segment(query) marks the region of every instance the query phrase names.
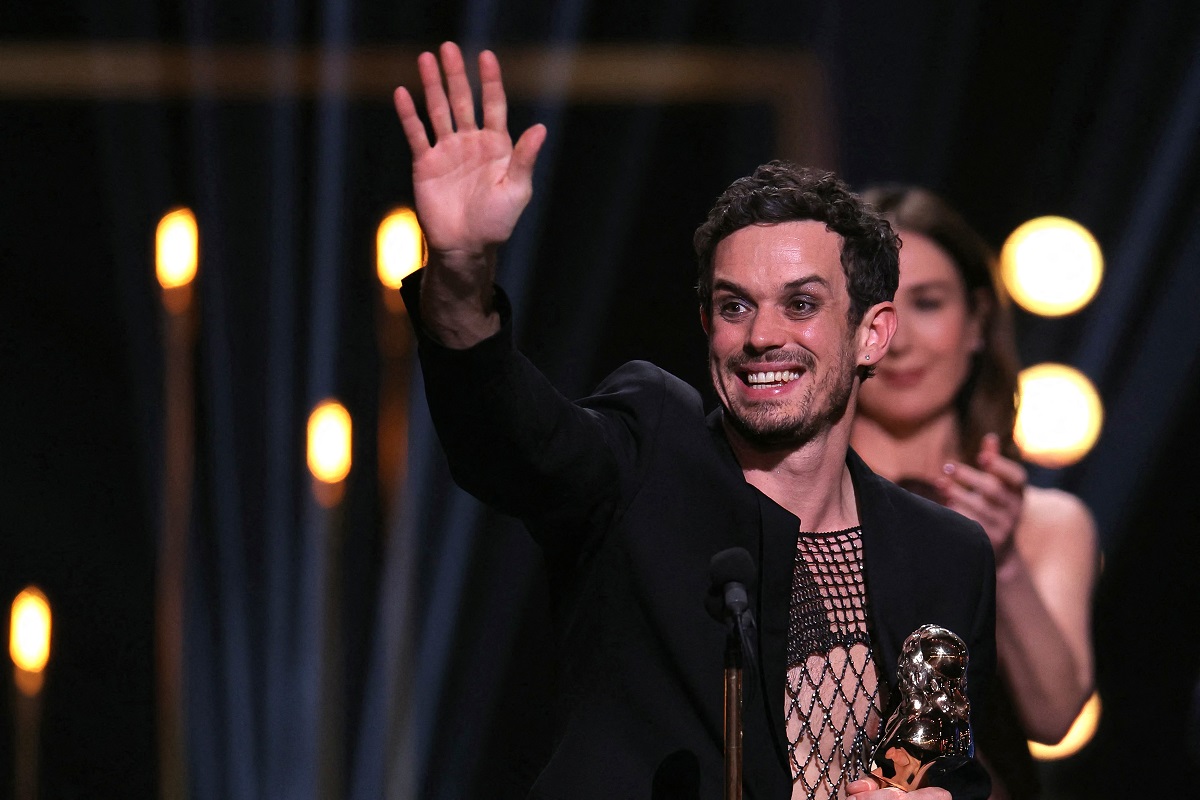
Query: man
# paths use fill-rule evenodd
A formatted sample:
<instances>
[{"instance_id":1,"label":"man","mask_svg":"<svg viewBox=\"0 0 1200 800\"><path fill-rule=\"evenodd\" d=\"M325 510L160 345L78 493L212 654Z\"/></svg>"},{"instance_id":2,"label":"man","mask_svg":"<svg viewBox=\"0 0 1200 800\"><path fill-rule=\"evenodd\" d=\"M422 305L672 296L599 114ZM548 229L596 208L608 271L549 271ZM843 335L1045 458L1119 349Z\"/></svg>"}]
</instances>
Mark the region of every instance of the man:
<instances>
[{"instance_id":1,"label":"man","mask_svg":"<svg viewBox=\"0 0 1200 800\"><path fill-rule=\"evenodd\" d=\"M771 163L729 188L697 233L702 323L709 337L710 370L722 407L706 417L696 391L650 364L634 362L616 371L586 401L568 403L513 346L506 298L494 283L496 250L510 235L532 192L531 173L546 130L535 124L513 144L506 130L506 98L494 54L480 55L483 127L479 129L462 56L450 43L418 60L434 145L406 89L396 90L396 108L413 153L415 203L429 246L429 266L403 288L417 334L431 412L456 480L476 497L522 519L546 554L560 650L554 751L531 794L540 798L718 797L722 781L722 659L725 631L703 610L712 556L734 546L752 553L759 573L751 602L760 626L753 683L744 712L744 791L749 798L894 797L861 776L864 756L877 737L900 646L919 625L936 622L965 638L971 653L969 688L974 694L994 669L994 572L990 547L977 525L875 477L847 447L859 384L885 354L896 324L897 241L890 228L831 176ZM949 777L957 797L987 797L987 779L969 768ZM948 791L927 787L912 794L923 800L951 797Z\"/></svg>"}]
</instances>

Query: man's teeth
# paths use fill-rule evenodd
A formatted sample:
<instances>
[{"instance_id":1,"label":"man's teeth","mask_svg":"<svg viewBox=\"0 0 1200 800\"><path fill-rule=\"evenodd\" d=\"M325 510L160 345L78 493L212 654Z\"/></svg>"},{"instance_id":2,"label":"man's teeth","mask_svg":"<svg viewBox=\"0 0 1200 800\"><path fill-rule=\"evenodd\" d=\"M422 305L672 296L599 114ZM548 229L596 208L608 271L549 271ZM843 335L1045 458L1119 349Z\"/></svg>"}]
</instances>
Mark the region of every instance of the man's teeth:
<instances>
[{"instance_id":1,"label":"man's teeth","mask_svg":"<svg viewBox=\"0 0 1200 800\"><path fill-rule=\"evenodd\" d=\"M783 384L799 378L801 374L795 371L773 371L771 372L763 372L749 373L747 379L748 383L752 385L777 384Z\"/></svg>"}]
</instances>

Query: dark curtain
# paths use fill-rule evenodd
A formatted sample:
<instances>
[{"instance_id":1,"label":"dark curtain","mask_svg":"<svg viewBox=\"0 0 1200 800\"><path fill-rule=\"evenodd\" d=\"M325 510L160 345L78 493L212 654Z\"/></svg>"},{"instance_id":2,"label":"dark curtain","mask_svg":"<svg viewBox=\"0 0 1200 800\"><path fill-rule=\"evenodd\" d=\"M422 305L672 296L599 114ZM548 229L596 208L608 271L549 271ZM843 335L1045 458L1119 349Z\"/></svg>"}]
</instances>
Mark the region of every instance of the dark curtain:
<instances>
[{"instance_id":1,"label":"dark curtain","mask_svg":"<svg viewBox=\"0 0 1200 800\"><path fill-rule=\"evenodd\" d=\"M171 87L140 94L0 82L1 154L0 355L3 359L0 506L7 511L0 572L9 599L29 581L41 584L57 610L54 654L44 697L42 786L45 797L155 796L158 777L154 684L154 571L163 499L163 319L151 264L153 225L176 204L196 210L202 237L194 358L195 470L186 581L185 686L188 784L193 797L521 797L548 750L552 646L540 556L520 528L453 488L429 424L418 378L384 340L395 327L374 276L374 228L386 210L409 199L408 154L387 94L353 90L356 52L432 47L445 38L505 50L641 45L806 53L818 59L821 103L802 109L806 126L831 131L831 164L856 186L889 179L920 183L943 193L997 245L1015 224L1042 213L1072 215L1094 231L1108 257L1105 283L1091 307L1065 320L1019 319L1024 360L1075 363L1096 381L1108 410L1102 441L1081 465L1032 477L1079 493L1097 514L1107 563L1097 598L1096 646L1105 713L1095 742L1074 758L1042 768L1056 797L1120 796L1178 779L1197 733L1194 557L1196 419L1200 240L1200 14L1193 3L753 3L744 8L700 0L666 2L242 3L213 0L182 5L81 3L0 13L0 57L15 44L72 44L98 52L146 45L185 54ZM691 233L724 185L783 150L779 109L755 94L743 99L579 100L548 74L543 88L513 97L513 130L541 120L551 128L532 205L501 258L500 280L514 297L519 344L567 395L580 396L625 359L647 358L705 387L704 344L696 313ZM313 404L336 395L355 418L354 468L335 510L317 504L304 463L304 422ZM236 92L219 77L231 46L269 54L256 91ZM406 396L408 415L397 424L381 397ZM0 762L11 769L12 725L5 725Z\"/></svg>"}]
</instances>

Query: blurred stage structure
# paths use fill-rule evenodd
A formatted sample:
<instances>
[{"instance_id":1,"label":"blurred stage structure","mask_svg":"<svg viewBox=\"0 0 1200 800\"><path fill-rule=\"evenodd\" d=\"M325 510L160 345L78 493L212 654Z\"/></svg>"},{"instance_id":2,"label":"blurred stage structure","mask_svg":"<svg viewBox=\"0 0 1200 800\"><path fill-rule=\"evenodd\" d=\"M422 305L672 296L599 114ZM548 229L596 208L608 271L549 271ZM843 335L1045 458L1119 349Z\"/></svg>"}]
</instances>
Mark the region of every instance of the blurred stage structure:
<instances>
[{"instance_id":1,"label":"blurred stage structure","mask_svg":"<svg viewBox=\"0 0 1200 800\"><path fill-rule=\"evenodd\" d=\"M1200 509L1188 485L1200 436L1200 321L1191 305L1200 292L1200 15L1192 3L939 4L834 6L773 1L737 9L713 2L468 4L335 2L249 6L217 0L168 11L140 0L127 9L82 1L75 13L31 8L0 39L0 104L5 116L1 318L15 335L0 337L8 390L0 396L4 452L15 466L0 484L12 549L0 561L7 598L34 581L55 603L54 652L43 687L41 769L46 796L443 798L520 796L547 745L550 627L538 554L522 531L453 488L432 435L402 311L375 277L377 224L391 209L411 202L406 149L389 100L396 83L414 84L416 52L449 38L499 51L513 105L509 125L548 124L534 202L502 258L501 279L514 301L519 343L567 395L580 395L624 359L649 358L701 387L707 382L692 285L691 231L728 180L775 156L835 169L857 186L889 179L926 185L944 195L997 244L1021 221L1053 213L1091 229L1107 256L1104 281L1091 303L1066 318L1018 317L1023 361L1068 363L1088 377L1105 405L1105 426L1091 453L1071 467L1033 469L1033 482L1070 488L1095 511L1107 562L1097 601L1098 672L1105 708L1094 740L1075 755L1043 766L1054 798L1134 794L1194 757L1200 737L1193 697L1200 658L1191 532ZM184 204L195 214L202 248L183 327L153 276L153 230L164 213ZM307 417L326 398L336 398L352 420L351 466L330 500L306 469ZM1136 775L1108 768L1150 730L1159 746L1141 751ZM189 426L190 456L168 446ZM1144 640L1173 643L1147 660Z\"/></svg>"}]
</instances>

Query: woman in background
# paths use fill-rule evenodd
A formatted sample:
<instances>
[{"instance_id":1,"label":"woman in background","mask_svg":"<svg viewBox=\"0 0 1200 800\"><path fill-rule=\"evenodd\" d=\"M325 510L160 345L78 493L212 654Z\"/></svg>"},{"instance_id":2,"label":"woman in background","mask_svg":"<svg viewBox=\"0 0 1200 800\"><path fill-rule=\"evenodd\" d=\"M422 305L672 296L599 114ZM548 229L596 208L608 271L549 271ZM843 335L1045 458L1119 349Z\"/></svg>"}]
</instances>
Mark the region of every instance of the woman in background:
<instances>
[{"instance_id":1,"label":"woman in background","mask_svg":"<svg viewBox=\"0 0 1200 800\"><path fill-rule=\"evenodd\" d=\"M1001 679L986 702L989 725L976 733L979 752L994 778L993 799L1037 797L1037 776L1025 739L1054 744L1064 736L1094 688L1089 614L1098 561L1095 526L1090 512L1078 498L1062 491L1028 486L1011 433L1015 417L1018 362L1008 301L996 279L994 255L983 240L953 209L929 191L911 187L883 187L866 191L865 198L887 217L902 239L899 287L896 296L899 324L887 356L861 390L851 445L877 473L979 521L993 544L997 573L997 641Z\"/></svg>"}]
</instances>

